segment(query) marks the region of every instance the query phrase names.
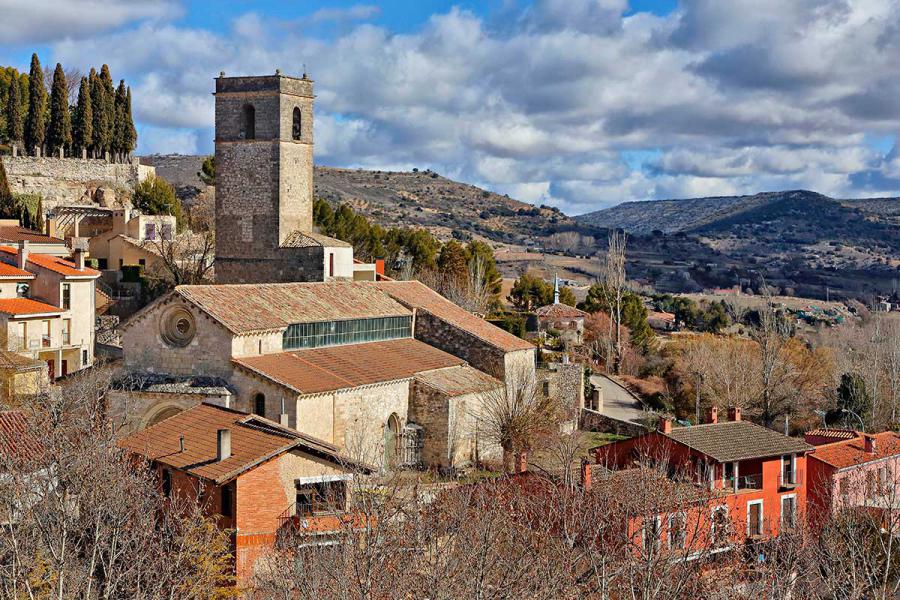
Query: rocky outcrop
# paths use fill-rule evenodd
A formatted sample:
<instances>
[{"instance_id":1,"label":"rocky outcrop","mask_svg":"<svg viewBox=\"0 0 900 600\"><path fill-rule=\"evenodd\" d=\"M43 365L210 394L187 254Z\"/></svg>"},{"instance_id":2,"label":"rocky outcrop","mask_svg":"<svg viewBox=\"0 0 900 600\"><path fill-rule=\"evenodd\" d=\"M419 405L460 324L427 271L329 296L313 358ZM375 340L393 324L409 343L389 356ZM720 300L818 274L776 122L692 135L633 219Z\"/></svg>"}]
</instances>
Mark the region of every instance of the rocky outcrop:
<instances>
[{"instance_id":1,"label":"rocky outcrop","mask_svg":"<svg viewBox=\"0 0 900 600\"><path fill-rule=\"evenodd\" d=\"M110 163L103 160L89 159L18 156L2 156L2 160L6 170L12 193L38 194L42 197L44 210L49 211L59 205L96 203L105 206L116 206L126 195L130 195L136 185L154 172L153 167L139 164L136 159L129 163Z\"/></svg>"}]
</instances>

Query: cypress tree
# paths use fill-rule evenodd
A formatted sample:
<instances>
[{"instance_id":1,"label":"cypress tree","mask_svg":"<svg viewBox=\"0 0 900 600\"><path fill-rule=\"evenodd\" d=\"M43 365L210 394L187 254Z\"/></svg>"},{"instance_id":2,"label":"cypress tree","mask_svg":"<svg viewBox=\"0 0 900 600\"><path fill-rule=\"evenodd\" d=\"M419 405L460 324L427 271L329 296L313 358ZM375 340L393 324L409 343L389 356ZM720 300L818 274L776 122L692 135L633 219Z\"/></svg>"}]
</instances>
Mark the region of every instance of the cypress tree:
<instances>
[{"instance_id":1,"label":"cypress tree","mask_svg":"<svg viewBox=\"0 0 900 600\"><path fill-rule=\"evenodd\" d=\"M113 149L117 159L120 160L122 155L126 152L127 139L126 128L127 130L126 117L127 91L123 79L120 83L115 93L114 106L114 124Z\"/></svg>"},{"instance_id":2,"label":"cypress tree","mask_svg":"<svg viewBox=\"0 0 900 600\"><path fill-rule=\"evenodd\" d=\"M73 122L73 143L75 151L89 150L92 144L93 120L93 115L89 81L87 77L82 77L80 85L78 98L75 110Z\"/></svg>"},{"instance_id":3,"label":"cypress tree","mask_svg":"<svg viewBox=\"0 0 900 600\"><path fill-rule=\"evenodd\" d=\"M21 89L17 74L11 79L9 88L8 101L6 108L7 136L11 143L21 143L23 138L24 129L24 125L21 96Z\"/></svg>"},{"instance_id":4,"label":"cypress tree","mask_svg":"<svg viewBox=\"0 0 900 600\"><path fill-rule=\"evenodd\" d=\"M23 136L27 152L34 152L36 148L43 147L45 134L46 91L43 81L43 74L37 54L35 52L32 56L29 78L29 95L28 114L25 122Z\"/></svg>"},{"instance_id":5,"label":"cypress tree","mask_svg":"<svg viewBox=\"0 0 900 600\"><path fill-rule=\"evenodd\" d=\"M107 151L112 152L115 132L115 90L108 66L109 65L103 64L99 76L100 86L102 90L101 102L99 103L102 127L101 132L101 151L105 152Z\"/></svg>"},{"instance_id":6,"label":"cypress tree","mask_svg":"<svg viewBox=\"0 0 900 600\"><path fill-rule=\"evenodd\" d=\"M91 155L95 158L99 156L102 143L101 128L102 130L102 87L98 76L95 69L91 68L88 78L89 82L92 110L92 129L90 149Z\"/></svg>"},{"instance_id":7,"label":"cypress tree","mask_svg":"<svg viewBox=\"0 0 900 600\"><path fill-rule=\"evenodd\" d=\"M137 134L133 119L132 110L132 99L130 86L128 86L126 95L125 120L126 125L124 141L125 153L129 154L135 150L137 138Z\"/></svg>"},{"instance_id":8,"label":"cypress tree","mask_svg":"<svg viewBox=\"0 0 900 600\"><path fill-rule=\"evenodd\" d=\"M72 131L68 100L68 89L64 72L61 64L57 63L53 77L50 106L51 104L51 111L50 121L47 133L47 140L48 152L55 156L61 148L68 150L72 143Z\"/></svg>"}]
</instances>

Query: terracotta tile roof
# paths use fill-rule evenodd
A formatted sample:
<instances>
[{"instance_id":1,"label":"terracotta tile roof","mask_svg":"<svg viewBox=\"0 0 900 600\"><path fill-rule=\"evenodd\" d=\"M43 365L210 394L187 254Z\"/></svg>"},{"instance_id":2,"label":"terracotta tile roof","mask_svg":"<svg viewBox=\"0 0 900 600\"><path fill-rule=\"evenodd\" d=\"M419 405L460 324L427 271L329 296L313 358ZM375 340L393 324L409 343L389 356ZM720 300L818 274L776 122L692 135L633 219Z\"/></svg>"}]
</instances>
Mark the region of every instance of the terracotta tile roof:
<instances>
[{"instance_id":1,"label":"terracotta tile roof","mask_svg":"<svg viewBox=\"0 0 900 600\"><path fill-rule=\"evenodd\" d=\"M46 363L40 360L27 357L12 351L0 350L0 369L5 370L14 370L18 372L22 372L34 370L43 369L47 367Z\"/></svg>"},{"instance_id":2,"label":"terracotta tile roof","mask_svg":"<svg viewBox=\"0 0 900 600\"><path fill-rule=\"evenodd\" d=\"M48 304L27 298L4 298L0 300L0 313L3 313L15 316L45 314L60 314L64 311L58 307Z\"/></svg>"},{"instance_id":3,"label":"terracotta tile roof","mask_svg":"<svg viewBox=\"0 0 900 600\"><path fill-rule=\"evenodd\" d=\"M40 243L44 243L65 244L65 240L46 235L36 231L20 226L0 226L0 241L9 242L17 242L26 241Z\"/></svg>"},{"instance_id":4,"label":"terracotta tile roof","mask_svg":"<svg viewBox=\"0 0 900 600\"><path fill-rule=\"evenodd\" d=\"M827 438L835 441L853 439L859 435L857 431L846 429L830 429L815 429L805 433L805 437Z\"/></svg>"},{"instance_id":5,"label":"terracotta tile roof","mask_svg":"<svg viewBox=\"0 0 900 600\"><path fill-rule=\"evenodd\" d=\"M426 371L465 364L462 360L420 341L410 338L395 340L336 346L233 359L235 364L302 394L313 394L409 378Z\"/></svg>"},{"instance_id":6,"label":"terracotta tile roof","mask_svg":"<svg viewBox=\"0 0 900 600\"><path fill-rule=\"evenodd\" d=\"M865 452L865 440L862 435L855 438L817 446L811 456L820 461L840 469L854 466L894 456L900 455L900 434L889 431L870 435L875 439L875 453L869 453Z\"/></svg>"},{"instance_id":7,"label":"terracotta tile roof","mask_svg":"<svg viewBox=\"0 0 900 600\"><path fill-rule=\"evenodd\" d=\"M68 277L88 277L95 278L100 276L100 272L85 266L84 270L79 270L73 262L52 255L29 252L28 259L28 263L47 269ZM0 246L0 252L6 255L15 257L17 254L17 249L9 246Z\"/></svg>"},{"instance_id":8,"label":"terracotta tile roof","mask_svg":"<svg viewBox=\"0 0 900 600\"><path fill-rule=\"evenodd\" d=\"M196 305L231 331L238 334L261 330L278 329L294 323L410 315L411 311L382 292L371 283L337 282L317 282L313 283L247 284L179 286L174 291Z\"/></svg>"},{"instance_id":9,"label":"terracotta tile roof","mask_svg":"<svg viewBox=\"0 0 900 600\"><path fill-rule=\"evenodd\" d=\"M453 397L494 389L503 385L500 381L468 365L441 369L416 374L416 381L428 386L448 396Z\"/></svg>"},{"instance_id":10,"label":"terracotta tile roof","mask_svg":"<svg viewBox=\"0 0 900 600\"><path fill-rule=\"evenodd\" d=\"M312 247L349 248L353 245L341 240L312 232L304 232L299 230L295 230L289 234L282 244L283 247L299 247L297 248Z\"/></svg>"},{"instance_id":11,"label":"terracotta tile roof","mask_svg":"<svg viewBox=\"0 0 900 600\"><path fill-rule=\"evenodd\" d=\"M465 331L486 343L506 352L521 350L534 350L534 345L491 324L454 304L418 281L380 281L369 284L385 291L392 297L407 306L426 312L447 323Z\"/></svg>"},{"instance_id":12,"label":"terracotta tile roof","mask_svg":"<svg viewBox=\"0 0 900 600\"><path fill-rule=\"evenodd\" d=\"M11 456L25 457L39 453L42 447L39 441L34 436L25 413L18 411L0 411L0 455Z\"/></svg>"},{"instance_id":13,"label":"terracotta tile roof","mask_svg":"<svg viewBox=\"0 0 900 600\"><path fill-rule=\"evenodd\" d=\"M540 307L534 311L537 316L544 319L566 319L583 318L588 314L576 307L572 307L562 303L557 303Z\"/></svg>"},{"instance_id":14,"label":"terracotta tile roof","mask_svg":"<svg viewBox=\"0 0 900 600\"><path fill-rule=\"evenodd\" d=\"M209 404L202 403L119 441L119 446L154 461L220 484L225 483L265 461L294 449L302 450L327 459L336 464L345 464L347 459L340 455L337 448L325 442L279 425L264 418ZM231 433L231 457L217 462L217 432L221 429L229 429ZM183 434L185 451L180 452L180 438Z\"/></svg>"},{"instance_id":15,"label":"terracotta tile roof","mask_svg":"<svg viewBox=\"0 0 900 600\"><path fill-rule=\"evenodd\" d=\"M720 462L728 462L786 454L806 452L814 448L802 440L790 437L748 421L729 421L719 423L673 428L669 437Z\"/></svg>"},{"instance_id":16,"label":"terracotta tile roof","mask_svg":"<svg viewBox=\"0 0 900 600\"><path fill-rule=\"evenodd\" d=\"M6 263L0 262L0 279L34 279L34 274L24 270L20 269L13 265Z\"/></svg>"}]
</instances>

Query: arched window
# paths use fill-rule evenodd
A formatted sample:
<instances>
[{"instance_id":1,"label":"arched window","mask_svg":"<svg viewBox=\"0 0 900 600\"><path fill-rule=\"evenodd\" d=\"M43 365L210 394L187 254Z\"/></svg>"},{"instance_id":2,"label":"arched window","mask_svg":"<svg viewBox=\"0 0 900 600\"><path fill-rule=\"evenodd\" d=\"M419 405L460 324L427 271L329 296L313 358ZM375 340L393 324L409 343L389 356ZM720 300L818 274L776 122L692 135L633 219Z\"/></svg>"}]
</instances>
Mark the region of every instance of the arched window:
<instances>
[{"instance_id":1,"label":"arched window","mask_svg":"<svg viewBox=\"0 0 900 600\"><path fill-rule=\"evenodd\" d=\"M400 434L400 421L396 414L392 414L388 420L384 430L384 447L385 455L384 463L386 468L392 468L396 466L398 461L398 441Z\"/></svg>"},{"instance_id":2,"label":"arched window","mask_svg":"<svg viewBox=\"0 0 900 600\"><path fill-rule=\"evenodd\" d=\"M266 410L266 406L265 402L266 400L265 395L261 393L257 393L254 398L253 412L261 417L265 417Z\"/></svg>"},{"instance_id":3,"label":"arched window","mask_svg":"<svg viewBox=\"0 0 900 600\"><path fill-rule=\"evenodd\" d=\"M295 107L293 110L293 117L292 136L293 140L300 140L302 133L302 118L301 111L299 107Z\"/></svg>"},{"instance_id":4,"label":"arched window","mask_svg":"<svg viewBox=\"0 0 900 600\"><path fill-rule=\"evenodd\" d=\"M255 109L251 104L246 104L243 109L243 124L242 133L244 139L255 139Z\"/></svg>"}]
</instances>

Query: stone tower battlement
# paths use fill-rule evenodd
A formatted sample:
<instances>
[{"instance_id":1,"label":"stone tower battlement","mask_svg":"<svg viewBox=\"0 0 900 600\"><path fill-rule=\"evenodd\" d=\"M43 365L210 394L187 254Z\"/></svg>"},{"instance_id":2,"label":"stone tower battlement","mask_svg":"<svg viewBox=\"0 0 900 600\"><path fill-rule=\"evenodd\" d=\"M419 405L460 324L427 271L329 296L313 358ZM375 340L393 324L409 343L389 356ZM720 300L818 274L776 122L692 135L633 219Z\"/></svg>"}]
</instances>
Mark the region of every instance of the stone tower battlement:
<instances>
[{"instance_id":1,"label":"stone tower battlement","mask_svg":"<svg viewBox=\"0 0 900 600\"><path fill-rule=\"evenodd\" d=\"M244 282L254 275L247 268L258 270L253 281L297 280L301 277L320 277L304 272L287 273L295 269L282 264L289 253L279 252L298 232L307 233L313 230L313 81L305 77L290 77L277 73L273 75L238 77L219 76L215 81L216 236L216 279L221 282Z\"/></svg>"}]
</instances>

